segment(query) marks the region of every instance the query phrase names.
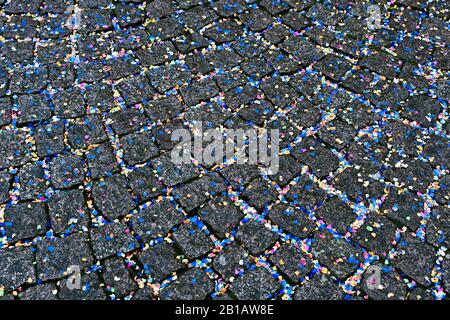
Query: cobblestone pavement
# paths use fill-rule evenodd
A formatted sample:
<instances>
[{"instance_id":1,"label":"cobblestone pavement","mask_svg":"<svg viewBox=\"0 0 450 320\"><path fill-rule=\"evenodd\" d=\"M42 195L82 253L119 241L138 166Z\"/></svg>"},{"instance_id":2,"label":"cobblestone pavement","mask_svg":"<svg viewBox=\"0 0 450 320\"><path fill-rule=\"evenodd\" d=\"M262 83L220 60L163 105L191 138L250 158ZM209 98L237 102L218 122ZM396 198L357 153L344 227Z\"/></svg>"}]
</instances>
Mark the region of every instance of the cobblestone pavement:
<instances>
[{"instance_id":1,"label":"cobblestone pavement","mask_svg":"<svg viewBox=\"0 0 450 320\"><path fill-rule=\"evenodd\" d=\"M354 1L250 0L156 0L152 1L66 0L0 0L0 297L8 299L443 299L450 286L450 262L447 251L450 220L450 162L448 107L450 96L448 77L449 3L445 0ZM180 167L170 162L171 132L178 128L191 128L200 122L209 128L279 128L281 135L280 171L275 175L262 175L256 165L227 164L211 167L195 162ZM375 9L367 5L378 5L382 17L380 28L372 25Z\"/></svg>"}]
</instances>

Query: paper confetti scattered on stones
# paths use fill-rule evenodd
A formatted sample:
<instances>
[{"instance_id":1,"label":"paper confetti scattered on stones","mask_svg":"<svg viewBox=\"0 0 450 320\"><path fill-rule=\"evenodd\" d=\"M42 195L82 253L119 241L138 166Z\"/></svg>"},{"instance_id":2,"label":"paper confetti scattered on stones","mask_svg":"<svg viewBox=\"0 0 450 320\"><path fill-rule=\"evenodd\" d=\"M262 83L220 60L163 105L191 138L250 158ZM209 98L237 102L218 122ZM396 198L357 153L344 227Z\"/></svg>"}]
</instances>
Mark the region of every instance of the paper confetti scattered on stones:
<instances>
[{"instance_id":1,"label":"paper confetti scattered on stones","mask_svg":"<svg viewBox=\"0 0 450 320\"><path fill-rule=\"evenodd\" d=\"M449 2L445 0L418 1L412 0L377 1L205 0L113 0L0 0L0 299L119 299L123 300L170 299L444 299L450 289L449 227L450 211L449 41ZM229 162L211 167L193 158L191 164L177 165L171 162L172 132L180 128L192 130L198 125L224 133L233 128L274 128L280 131L280 168L276 175L264 175L256 165L242 165Z\"/></svg>"}]
</instances>

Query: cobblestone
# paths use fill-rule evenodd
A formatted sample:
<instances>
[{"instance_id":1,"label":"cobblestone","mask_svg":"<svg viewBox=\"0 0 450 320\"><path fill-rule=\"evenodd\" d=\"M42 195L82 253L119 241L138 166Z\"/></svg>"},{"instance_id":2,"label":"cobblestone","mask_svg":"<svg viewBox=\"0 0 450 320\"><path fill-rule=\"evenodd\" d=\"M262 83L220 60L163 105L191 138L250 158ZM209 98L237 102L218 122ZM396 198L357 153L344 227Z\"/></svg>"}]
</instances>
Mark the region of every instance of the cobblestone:
<instances>
[{"instance_id":1,"label":"cobblestone","mask_svg":"<svg viewBox=\"0 0 450 320\"><path fill-rule=\"evenodd\" d=\"M0 299L31 300L78 299L445 299L449 289L448 223L450 174L449 119L448 6L445 1L378 1L372 2L265 0L174 1L66 0L0 0L0 289ZM279 167L276 173L266 176L262 163L238 164L231 162L210 165L192 153L192 163L177 165L170 158L176 144L170 137L176 128L195 132L197 124L228 135L231 129L280 129ZM67 286L69 264L80 265L82 290L70 290ZM380 6L380 28L369 29L367 4ZM369 289L370 267L381 268L380 287ZM81 10L79 26L70 26L72 5Z\"/></svg>"}]
</instances>

